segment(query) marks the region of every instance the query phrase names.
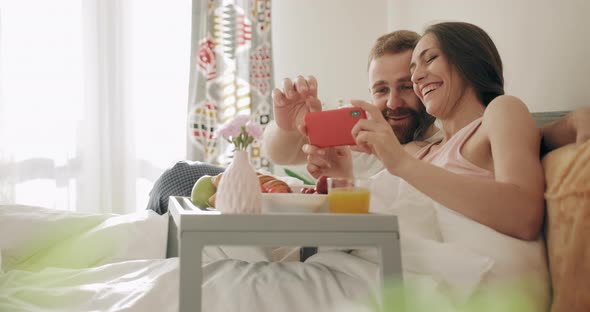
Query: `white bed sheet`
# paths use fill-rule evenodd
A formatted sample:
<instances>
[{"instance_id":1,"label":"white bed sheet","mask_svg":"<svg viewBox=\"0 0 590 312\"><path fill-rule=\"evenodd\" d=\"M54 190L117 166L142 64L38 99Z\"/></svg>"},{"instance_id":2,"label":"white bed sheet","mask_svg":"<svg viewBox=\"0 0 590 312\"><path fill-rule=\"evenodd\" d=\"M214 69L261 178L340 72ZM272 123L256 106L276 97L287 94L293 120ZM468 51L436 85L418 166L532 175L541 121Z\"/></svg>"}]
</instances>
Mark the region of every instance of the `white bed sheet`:
<instances>
[{"instance_id":1,"label":"white bed sheet","mask_svg":"<svg viewBox=\"0 0 590 312\"><path fill-rule=\"evenodd\" d=\"M151 311L174 312L178 311L178 258L168 259L134 260L101 265L89 268L59 268L51 267L35 272L15 270L4 273L0 276L0 311L55 312L110 311L133 311L142 312Z\"/></svg>"},{"instance_id":2,"label":"white bed sheet","mask_svg":"<svg viewBox=\"0 0 590 312\"><path fill-rule=\"evenodd\" d=\"M3 272L0 272L0 311L176 311L178 307L178 258L164 259L166 244L168 217L158 215L150 211L127 215L102 215L84 214L21 206L0 206L0 246ZM344 311L348 308L361 309L378 289L376 254L374 249L363 249L348 253L335 250L318 253L304 263L296 262L272 263L266 258L256 259L249 252L240 260L240 253L218 252L219 259L208 259L204 268L203 300L205 312L222 311ZM402 260L405 285L412 287L418 305L425 297L443 310L461 306L477 293L493 271L522 267L522 261L502 254L502 266L497 267L494 255L484 248L475 249L460 240L444 242L452 233L448 227L458 224L468 230L470 220L452 220L445 218L444 228L438 228L438 220L446 211L415 190L408 189L408 185L398 184L399 194L406 194L415 209L407 209L408 205L383 207L381 212L398 214L402 233ZM540 291L532 292L533 299L545 304L546 289L542 287ZM393 202L381 197L383 203L404 203L403 199ZM527 260L539 258L534 251ZM478 237L475 232L463 234ZM233 260L222 256L232 254ZM484 235L497 235L493 231ZM518 270L509 273L518 275ZM512 260L516 266L510 266Z\"/></svg>"}]
</instances>

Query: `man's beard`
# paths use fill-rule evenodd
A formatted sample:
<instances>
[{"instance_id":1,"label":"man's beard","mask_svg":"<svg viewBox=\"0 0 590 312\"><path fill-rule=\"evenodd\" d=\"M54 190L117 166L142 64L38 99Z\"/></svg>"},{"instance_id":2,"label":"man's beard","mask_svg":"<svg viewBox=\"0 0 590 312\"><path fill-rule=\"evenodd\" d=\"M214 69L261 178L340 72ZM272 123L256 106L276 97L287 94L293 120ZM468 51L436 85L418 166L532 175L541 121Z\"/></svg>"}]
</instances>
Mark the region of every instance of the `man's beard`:
<instances>
[{"instance_id":1,"label":"man's beard","mask_svg":"<svg viewBox=\"0 0 590 312\"><path fill-rule=\"evenodd\" d=\"M390 124L393 131L401 144L409 143L417 138L431 125L434 120L426 111L424 106L421 104L417 110L405 107L402 107L394 109L386 108L381 111L384 117ZM408 115L402 123L394 122L393 126L389 120L391 118Z\"/></svg>"}]
</instances>

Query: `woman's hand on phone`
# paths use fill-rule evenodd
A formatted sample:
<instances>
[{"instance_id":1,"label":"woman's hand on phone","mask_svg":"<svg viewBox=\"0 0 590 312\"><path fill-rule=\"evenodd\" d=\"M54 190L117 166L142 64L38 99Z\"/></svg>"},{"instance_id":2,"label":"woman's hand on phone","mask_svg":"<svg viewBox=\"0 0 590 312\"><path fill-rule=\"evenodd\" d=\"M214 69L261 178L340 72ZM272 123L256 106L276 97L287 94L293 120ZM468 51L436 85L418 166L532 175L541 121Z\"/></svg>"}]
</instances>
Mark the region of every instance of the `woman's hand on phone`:
<instances>
[{"instance_id":1,"label":"woman's hand on phone","mask_svg":"<svg viewBox=\"0 0 590 312\"><path fill-rule=\"evenodd\" d=\"M378 157L391 174L395 174L396 170L404 160L411 157L404 149L397 138L390 125L387 123L378 107L368 102L357 100L350 101L353 106L363 108L367 113L367 119L360 120L353 128L352 132L357 144L355 150L373 154Z\"/></svg>"}]
</instances>

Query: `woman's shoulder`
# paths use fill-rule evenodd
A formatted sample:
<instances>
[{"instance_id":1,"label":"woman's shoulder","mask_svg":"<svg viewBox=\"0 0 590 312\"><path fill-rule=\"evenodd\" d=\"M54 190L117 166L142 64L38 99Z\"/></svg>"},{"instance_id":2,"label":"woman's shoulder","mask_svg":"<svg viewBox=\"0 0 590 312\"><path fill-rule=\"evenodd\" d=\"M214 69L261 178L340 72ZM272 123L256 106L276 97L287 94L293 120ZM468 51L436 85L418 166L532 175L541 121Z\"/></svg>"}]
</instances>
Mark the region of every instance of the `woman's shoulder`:
<instances>
[{"instance_id":1,"label":"woman's shoulder","mask_svg":"<svg viewBox=\"0 0 590 312\"><path fill-rule=\"evenodd\" d=\"M526 105L521 99L515 96L509 95L501 95L492 100L487 106L484 115L484 119L488 115L504 114L508 113L521 114L523 113L530 114Z\"/></svg>"},{"instance_id":2,"label":"woman's shoulder","mask_svg":"<svg viewBox=\"0 0 590 312\"><path fill-rule=\"evenodd\" d=\"M524 102L517 97L508 95L503 95L497 97L489 103L484 112L482 124L483 127L489 135L500 132L511 133L522 133L527 132L534 133L538 132L533 118Z\"/></svg>"},{"instance_id":3,"label":"woman's shoulder","mask_svg":"<svg viewBox=\"0 0 590 312\"><path fill-rule=\"evenodd\" d=\"M509 95L502 95L497 97L489 103L484 112L482 124L498 124L496 123L504 124L507 122L517 122L530 119L532 121L532 117L525 103L517 97Z\"/></svg>"}]
</instances>

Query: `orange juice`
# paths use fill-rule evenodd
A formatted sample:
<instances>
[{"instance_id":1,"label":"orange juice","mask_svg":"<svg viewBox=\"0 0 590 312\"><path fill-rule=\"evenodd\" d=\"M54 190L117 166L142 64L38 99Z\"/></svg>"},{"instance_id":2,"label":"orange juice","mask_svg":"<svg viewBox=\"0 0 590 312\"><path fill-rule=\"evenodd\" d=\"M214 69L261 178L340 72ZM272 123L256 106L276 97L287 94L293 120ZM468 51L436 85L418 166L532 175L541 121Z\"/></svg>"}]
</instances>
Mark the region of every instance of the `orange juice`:
<instances>
[{"instance_id":1,"label":"orange juice","mask_svg":"<svg viewBox=\"0 0 590 312\"><path fill-rule=\"evenodd\" d=\"M330 207L330 212L335 213L368 213L370 200L370 193L369 189L361 187L343 187L330 190L328 196Z\"/></svg>"}]
</instances>

